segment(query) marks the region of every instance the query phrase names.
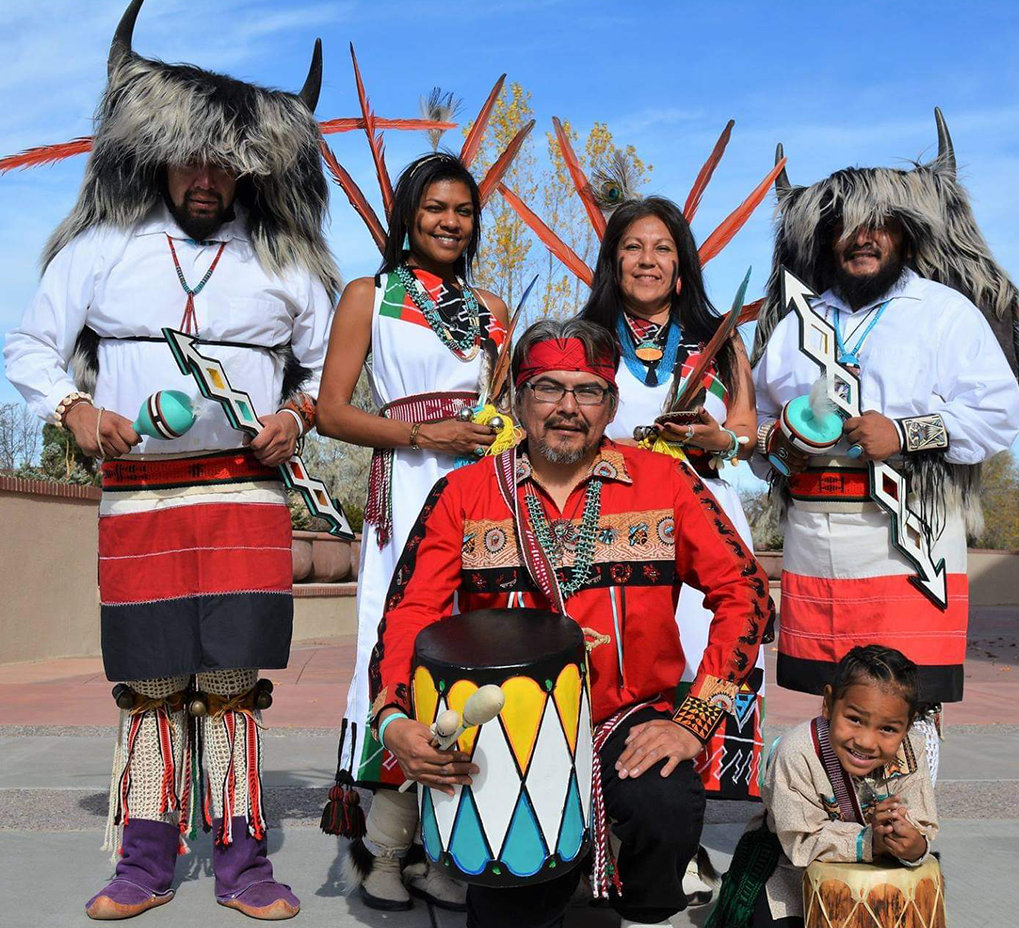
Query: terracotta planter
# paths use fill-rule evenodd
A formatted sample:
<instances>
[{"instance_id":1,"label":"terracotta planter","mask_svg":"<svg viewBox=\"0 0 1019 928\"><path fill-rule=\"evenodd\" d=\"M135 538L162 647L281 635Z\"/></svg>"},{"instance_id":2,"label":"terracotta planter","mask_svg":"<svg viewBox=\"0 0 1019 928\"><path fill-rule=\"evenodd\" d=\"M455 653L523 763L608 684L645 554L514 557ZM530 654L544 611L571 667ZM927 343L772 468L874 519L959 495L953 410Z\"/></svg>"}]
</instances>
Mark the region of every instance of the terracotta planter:
<instances>
[{"instance_id":1,"label":"terracotta planter","mask_svg":"<svg viewBox=\"0 0 1019 928\"><path fill-rule=\"evenodd\" d=\"M356 538L351 544L351 565L350 580L356 580L358 576L361 552L362 536L358 534Z\"/></svg>"},{"instance_id":2,"label":"terracotta planter","mask_svg":"<svg viewBox=\"0 0 1019 928\"><path fill-rule=\"evenodd\" d=\"M783 560L781 551L764 551L756 554L758 560L761 564L770 580L779 580L781 577Z\"/></svg>"},{"instance_id":3,"label":"terracotta planter","mask_svg":"<svg viewBox=\"0 0 1019 928\"><path fill-rule=\"evenodd\" d=\"M294 531L292 545L293 582L297 583L306 580L311 574L313 566L312 547L312 541L315 533L299 531Z\"/></svg>"}]
</instances>

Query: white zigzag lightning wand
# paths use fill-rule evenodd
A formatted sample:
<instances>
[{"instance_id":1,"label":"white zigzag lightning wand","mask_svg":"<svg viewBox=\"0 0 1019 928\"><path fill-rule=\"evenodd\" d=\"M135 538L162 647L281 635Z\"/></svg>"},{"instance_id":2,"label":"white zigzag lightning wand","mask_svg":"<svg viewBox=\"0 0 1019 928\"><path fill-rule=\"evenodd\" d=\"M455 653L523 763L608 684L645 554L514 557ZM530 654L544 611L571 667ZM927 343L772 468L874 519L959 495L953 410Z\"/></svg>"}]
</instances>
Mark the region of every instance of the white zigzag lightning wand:
<instances>
[{"instance_id":1,"label":"white zigzag lightning wand","mask_svg":"<svg viewBox=\"0 0 1019 928\"><path fill-rule=\"evenodd\" d=\"M889 528L892 545L910 561L917 574L909 579L934 603L943 610L947 609L947 584L945 560L934 562L932 536L930 526L908 506L907 499L907 483L905 477L886 461L869 463L869 495L889 517ZM801 350L820 365L827 381L828 397L844 419L859 417L861 413L859 377L837 360L835 330L830 323L813 310L808 301L817 295L786 268L781 267L783 304L793 309L799 317Z\"/></svg>"},{"instance_id":2,"label":"white zigzag lightning wand","mask_svg":"<svg viewBox=\"0 0 1019 928\"><path fill-rule=\"evenodd\" d=\"M233 388L221 362L199 352L196 346L200 341L195 337L164 326L162 332L182 373L193 376L203 396L220 404L233 428L253 436L258 434L264 426L255 414L250 396L245 392ZM323 519L329 524L329 533L344 540L353 540L355 536L347 517L338 501L334 500L323 481L310 475L300 455L296 454L278 467L286 487L299 493L312 516Z\"/></svg>"}]
</instances>

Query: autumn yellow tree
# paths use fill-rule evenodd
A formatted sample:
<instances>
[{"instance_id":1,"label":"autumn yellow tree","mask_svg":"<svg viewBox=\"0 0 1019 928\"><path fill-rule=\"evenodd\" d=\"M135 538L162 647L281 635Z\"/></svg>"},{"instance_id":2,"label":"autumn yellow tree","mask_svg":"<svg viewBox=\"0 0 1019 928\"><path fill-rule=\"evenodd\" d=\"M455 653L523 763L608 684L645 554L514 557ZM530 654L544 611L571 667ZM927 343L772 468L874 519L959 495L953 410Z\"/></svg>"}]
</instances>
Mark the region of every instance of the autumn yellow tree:
<instances>
[{"instance_id":1,"label":"autumn yellow tree","mask_svg":"<svg viewBox=\"0 0 1019 928\"><path fill-rule=\"evenodd\" d=\"M532 240L526 226L497 192L489 200L484 209L481 246L479 250L478 271L479 282L500 296L512 307L527 283ZM481 178L523 126L532 119L531 94L518 83L512 83L500 95L493 108L485 134L474 165L475 176ZM528 201L533 201L538 189L535 177L536 160L528 139L517 155L503 181ZM464 130L465 136L470 129L469 124Z\"/></svg>"}]
</instances>

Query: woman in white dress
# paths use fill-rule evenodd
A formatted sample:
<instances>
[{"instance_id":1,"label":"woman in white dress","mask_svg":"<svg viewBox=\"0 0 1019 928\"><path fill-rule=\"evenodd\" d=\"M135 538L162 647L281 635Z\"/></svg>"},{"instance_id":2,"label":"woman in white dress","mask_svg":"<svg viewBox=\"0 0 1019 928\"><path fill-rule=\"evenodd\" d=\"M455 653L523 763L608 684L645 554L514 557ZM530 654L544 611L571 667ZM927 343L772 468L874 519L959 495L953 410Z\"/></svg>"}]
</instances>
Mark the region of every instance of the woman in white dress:
<instances>
[{"instance_id":1,"label":"woman in white dress","mask_svg":"<svg viewBox=\"0 0 1019 928\"><path fill-rule=\"evenodd\" d=\"M464 909L464 889L425 864L402 868L418 822L414 792L396 793L403 777L399 767L368 731L368 665L393 573L409 533L432 486L461 460L482 455L495 438L492 428L456 418L461 409L473 409L506 331L507 311L501 298L466 284L480 238L480 204L477 183L457 157L437 151L408 165L397 183L382 267L376 277L353 280L344 290L331 332L317 411L317 428L323 435L374 448L357 589L358 638L356 662L341 733L337 786L346 785L347 801L353 799L352 783L376 789L363 840L352 840L348 874L369 906L386 910L411 908L405 878L411 890L446 908ZM374 415L351 404L361 367L368 371L373 401L382 412ZM329 830L357 838L359 829L335 823Z\"/></svg>"},{"instance_id":2,"label":"woman in white dress","mask_svg":"<svg viewBox=\"0 0 1019 928\"><path fill-rule=\"evenodd\" d=\"M597 260L591 295L580 315L615 332L623 356L618 373L619 407L606 435L614 440L632 442L636 427L650 425L667 410L683 378L691 373L700 350L715 332L720 321L706 295L695 241L680 208L666 198L651 197L623 202L610 216ZM756 434L755 399L749 364L741 338L737 334L721 348L703 379L698 400L699 418L695 424L666 424L661 437L683 445L688 463L703 477L745 546L753 547L750 530L737 491L710 465L726 457L749 456ZM759 799L759 768L764 704L764 652L762 648L757 667L736 702L735 710L696 761L708 798ZM698 590L682 588L676 616L688 660L683 683L694 680L712 616ZM703 890L690 904L711 899ZM701 870L710 872L705 854L700 856Z\"/></svg>"}]
</instances>

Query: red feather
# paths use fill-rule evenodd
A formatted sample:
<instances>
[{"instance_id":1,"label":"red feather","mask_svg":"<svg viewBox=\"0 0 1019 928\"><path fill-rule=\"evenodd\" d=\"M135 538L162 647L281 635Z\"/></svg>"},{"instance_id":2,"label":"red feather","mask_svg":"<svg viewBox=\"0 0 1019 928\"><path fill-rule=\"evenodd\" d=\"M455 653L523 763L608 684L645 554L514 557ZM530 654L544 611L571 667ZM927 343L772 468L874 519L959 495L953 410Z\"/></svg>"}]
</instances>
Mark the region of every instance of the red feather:
<instances>
[{"instance_id":1,"label":"red feather","mask_svg":"<svg viewBox=\"0 0 1019 928\"><path fill-rule=\"evenodd\" d=\"M490 168L479 185L479 195L480 201L483 206L509 170L525 139L536 123L533 119L524 126L517 133L500 156Z\"/></svg>"},{"instance_id":2,"label":"red feather","mask_svg":"<svg viewBox=\"0 0 1019 928\"><path fill-rule=\"evenodd\" d=\"M560 121L557 117L553 117L554 127L559 146L568 170L599 240L603 239L606 227L606 220L591 192L589 184Z\"/></svg>"},{"instance_id":3,"label":"red feather","mask_svg":"<svg viewBox=\"0 0 1019 928\"><path fill-rule=\"evenodd\" d=\"M500 76L489 95L467 135L460 154L460 159L466 167L470 167L480 147L492 110L504 84L506 77L505 73Z\"/></svg>"},{"instance_id":4,"label":"red feather","mask_svg":"<svg viewBox=\"0 0 1019 928\"><path fill-rule=\"evenodd\" d=\"M65 143L30 148L17 154L0 159L0 174L19 168L25 169L35 166L54 163L71 156L87 152L92 149L93 141L92 137L81 137Z\"/></svg>"},{"instance_id":5,"label":"red feather","mask_svg":"<svg viewBox=\"0 0 1019 928\"><path fill-rule=\"evenodd\" d=\"M701 201L703 194L711 179L714 171L721 159L726 147L729 142L734 121L730 119L723 130L710 155L698 174L689 194L683 209L684 216L688 223L692 221Z\"/></svg>"},{"instance_id":6,"label":"red feather","mask_svg":"<svg viewBox=\"0 0 1019 928\"><path fill-rule=\"evenodd\" d=\"M367 226L380 251L384 251L387 236L386 232L379 219L356 183L338 161L329 146L323 139L320 143L323 158L336 183L343 189L351 205L361 217Z\"/></svg>"},{"instance_id":7,"label":"red feather","mask_svg":"<svg viewBox=\"0 0 1019 928\"><path fill-rule=\"evenodd\" d=\"M418 118L393 119L374 117L374 126L379 129L406 130L417 130L426 131L436 129L448 130L456 127L457 123L430 120ZM347 132L366 128L366 122L363 118L347 117L319 122L320 131L324 134Z\"/></svg>"},{"instance_id":8,"label":"red feather","mask_svg":"<svg viewBox=\"0 0 1019 928\"><path fill-rule=\"evenodd\" d=\"M785 166L786 159L782 158L745 200L712 232L699 249L700 262L702 266L722 251L746 222L763 200L777 176Z\"/></svg>"},{"instance_id":9,"label":"red feather","mask_svg":"<svg viewBox=\"0 0 1019 928\"><path fill-rule=\"evenodd\" d=\"M376 117L371 111L355 53L353 44L351 42L350 49L355 75L358 96L365 125L366 132L377 174L385 212L388 218L391 212L394 198L392 184L384 161L384 148L381 135L375 136Z\"/></svg>"},{"instance_id":10,"label":"red feather","mask_svg":"<svg viewBox=\"0 0 1019 928\"><path fill-rule=\"evenodd\" d=\"M744 305L737 319L737 327L749 322L755 321L758 317L764 304L763 298L748 304Z\"/></svg>"},{"instance_id":11,"label":"red feather","mask_svg":"<svg viewBox=\"0 0 1019 928\"><path fill-rule=\"evenodd\" d=\"M593 272L581 258L567 245L534 213L526 205L519 197L501 182L497 188L511 207L547 248L578 278L590 287L593 283Z\"/></svg>"}]
</instances>

